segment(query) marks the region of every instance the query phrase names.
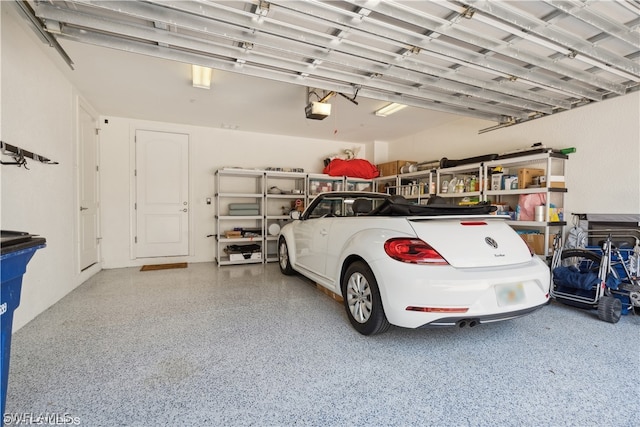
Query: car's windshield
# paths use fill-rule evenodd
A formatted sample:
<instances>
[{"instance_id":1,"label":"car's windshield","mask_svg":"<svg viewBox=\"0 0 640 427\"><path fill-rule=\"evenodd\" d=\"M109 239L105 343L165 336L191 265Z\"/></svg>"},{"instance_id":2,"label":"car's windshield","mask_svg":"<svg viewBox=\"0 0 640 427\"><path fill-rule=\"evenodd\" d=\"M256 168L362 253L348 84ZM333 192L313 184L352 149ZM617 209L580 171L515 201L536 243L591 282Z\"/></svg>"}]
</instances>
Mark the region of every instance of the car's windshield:
<instances>
[{"instance_id":1,"label":"car's windshield","mask_svg":"<svg viewBox=\"0 0 640 427\"><path fill-rule=\"evenodd\" d=\"M323 196L316 205L311 208L307 217L309 219L327 217L349 217L353 216L364 215L380 205L386 199L379 197L369 197L357 195L356 196L352 195L337 195Z\"/></svg>"},{"instance_id":2,"label":"car's windshield","mask_svg":"<svg viewBox=\"0 0 640 427\"><path fill-rule=\"evenodd\" d=\"M328 216L343 216L343 212L344 208L343 198L332 197L330 198L323 198L313 209L309 214L309 218L318 218Z\"/></svg>"}]
</instances>

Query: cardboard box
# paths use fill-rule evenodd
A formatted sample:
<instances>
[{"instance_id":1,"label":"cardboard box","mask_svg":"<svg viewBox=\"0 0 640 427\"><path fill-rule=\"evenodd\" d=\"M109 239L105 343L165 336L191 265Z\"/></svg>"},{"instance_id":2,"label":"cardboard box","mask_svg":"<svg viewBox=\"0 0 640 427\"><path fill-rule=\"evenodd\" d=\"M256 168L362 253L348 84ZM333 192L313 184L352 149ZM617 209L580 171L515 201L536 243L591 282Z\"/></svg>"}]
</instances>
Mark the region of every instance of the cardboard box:
<instances>
[{"instance_id":1,"label":"cardboard box","mask_svg":"<svg viewBox=\"0 0 640 427\"><path fill-rule=\"evenodd\" d=\"M225 232L225 238L238 238L242 237L242 232L239 230L228 230L226 231Z\"/></svg>"},{"instance_id":2,"label":"cardboard box","mask_svg":"<svg viewBox=\"0 0 640 427\"><path fill-rule=\"evenodd\" d=\"M377 167L380 173L380 176L391 176L401 174L400 169L408 163L413 164L418 163L415 161L397 160L395 161L378 164Z\"/></svg>"},{"instance_id":3,"label":"cardboard box","mask_svg":"<svg viewBox=\"0 0 640 427\"><path fill-rule=\"evenodd\" d=\"M544 234L538 233L523 233L519 236L531 247L535 254L540 255L545 255L544 240ZM548 248L550 254L553 247L553 242L555 238L555 234L550 234L549 237Z\"/></svg>"},{"instance_id":4,"label":"cardboard box","mask_svg":"<svg viewBox=\"0 0 640 427\"><path fill-rule=\"evenodd\" d=\"M551 188L565 188L565 177L563 176L559 176L553 175L549 177L549 181L547 182L542 183L541 186L545 186Z\"/></svg>"},{"instance_id":5,"label":"cardboard box","mask_svg":"<svg viewBox=\"0 0 640 427\"><path fill-rule=\"evenodd\" d=\"M556 182L552 181L547 184L549 184L548 187L551 188L565 188L565 183L563 182Z\"/></svg>"},{"instance_id":6,"label":"cardboard box","mask_svg":"<svg viewBox=\"0 0 640 427\"><path fill-rule=\"evenodd\" d=\"M528 188L532 183L534 177L538 177L546 174L544 169L530 168L522 168L518 170L518 188L523 189Z\"/></svg>"}]
</instances>

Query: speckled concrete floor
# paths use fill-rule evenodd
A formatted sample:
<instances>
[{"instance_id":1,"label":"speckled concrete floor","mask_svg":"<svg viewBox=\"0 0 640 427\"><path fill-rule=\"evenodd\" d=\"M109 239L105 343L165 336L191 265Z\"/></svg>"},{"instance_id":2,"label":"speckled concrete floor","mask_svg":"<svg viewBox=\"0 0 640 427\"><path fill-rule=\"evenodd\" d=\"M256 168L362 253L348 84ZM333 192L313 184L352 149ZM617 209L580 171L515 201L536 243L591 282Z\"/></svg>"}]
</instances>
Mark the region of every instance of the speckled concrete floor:
<instances>
[{"instance_id":1,"label":"speckled concrete floor","mask_svg":"<svg viewBox=\"0 0 640 427\"><path fill-rule=\"evenodd\" d=\"M640 316L624 316L616 326L598 320L595 313L553 303L525 318L467 329L407 330L396 328L376 337L362 337L351 328L341 305L300 277L281 276L277 264L217 267L213 263L191 264L187 269L141 272L133 268L102 271L13 335L6 421L20 414L54 414L85 426L213 425L218 426L362 426L418 425L423 426L637 426L637 404L640 400Z\"/></svg>"}]
</instances>

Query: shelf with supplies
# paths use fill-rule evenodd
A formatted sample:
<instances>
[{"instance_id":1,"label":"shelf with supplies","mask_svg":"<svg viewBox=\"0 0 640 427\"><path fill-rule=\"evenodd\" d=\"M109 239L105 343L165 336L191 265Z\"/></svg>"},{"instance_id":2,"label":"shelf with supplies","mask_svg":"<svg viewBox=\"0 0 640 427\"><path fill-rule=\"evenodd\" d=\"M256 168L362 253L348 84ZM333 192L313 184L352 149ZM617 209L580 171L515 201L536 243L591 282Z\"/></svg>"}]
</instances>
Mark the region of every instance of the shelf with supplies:
<instances>
[{"instance_id":1,"label":"shelf with supplies","mask_svg":"<svg viewBox=\"0 0 640 427\"><path fill-rule=\"evenodd\" d=\"M484 182L484 192L485 200L494 202L499 206L504 204L512 207L511 214L513 220L530 221L550 223L564 223L562 216L564 205L564 196L567 191L565 184L565 173L567 156L559 153L541 153L532 155L494 160L483 163L484 173L487 178ZM544 205L550 209L538 209L538 215L528 210L524 212L516 212L516 208L526 201L539 206ZM520 218L520 214L525 218Z\"/></svg>"},{"instance_id":2,"label":"shelf with supplies","mask_svg":"<svg viewBox=\"0 0 640 427\"><path fill-rule=\"evenodd\" d=\"M291 220L290 213L293 209L302 211L317 194L328 191L372 191L375 185L374 180L322 174L309 174L302 172L287 172L281 171L227 168L216 171L216 204L216 262L220 265L272 262L278 260L277 243L280 229ZM249 248L244 253L242 248Z\"/></svg>"},{"instance_id":3,"label":"shelf with supplies","mask_svg":"<svg viewBox=\"0 0 640 427\"><path fill-rule=\"evenodd\" d=\"M265 177L266 181L265 204L265 223L264 246L265 262L271 262L278 261L277 244L278 237L281 227L291 220L289 212L296 209L301 210L306 205L307 185L307 174L300 172L281 172L267 171Z\"/></svg>"},{"instance_id":4,"label":"shelf with supplies","mask_svg":"<svg viewBox=\"0 0 640 427\"><path fill-rule=\"evenodd\" d=\"M507 214L512 218L508 222L532 248L536 254L547 257L552 253L553 239L557 233L562 234L566 225L564 218L564 196L567 191L565 180L567 155L553 152L542 153L488 161L483 164L485 180L484 185L484 200L489 201L496 205L502 214Z\"/></svg>"},{"instance_id":5,"label":"shelf with supplies","mask_svg":"<svg viewBox=\"0 0 640 427\"><path fill-rule=\"evenodd\" d=\"M344 187L345 191L361 191L370 192L374 190L374 184L373 179L369 179L350 177L344 177Z\"/></svg>"},{"instance_id":6,"label":"shelf with supplies","mask_svg":"<svg viewBox=\"0 0 640 427\"><path fill-rule=\"evenodd\" d=\"M409 200L419 204L425 204L433 193L435 195L436 187L436 177L435 170L424 170L399 174L393 177L388 176L376 178L376 191L384 192L390 194L394 194L401 195Z\"/></svg>"},{"instance_id":7,"label":"shelf with supplies","mask_svg":"<svg viewBox=\"0 0 640 427\"><path fill-rule=\"evenodd\" d=\"M398 185L399 181L398 175L392 175L390 176L380 176L374 179L374 191L382 193L386 193L391 194L389 189L394 188L394 195L395 193L395 189Z\"/></svg>"},{"instance_id":8,"label":"shelf with supplies","mask_svg":"<svg viewBox=\"0 0 640 427\"><path fill-rule=\"evenodd\" d=\"M307 174L308 186L308 199L311 199L321 193L331 191L343 191L344 177L332 176L324 174Z\"/></svg>"},{"instance_id":9,"label":"shelf with supplies","mask_svg":"<svg viewBox=\"0 0 640 427\"><path fill-rule=\"evenodd\" d=\"M216 261L218 265L258 263L263 263L264 209L265 174L263 171L229 168L216 171L216 192L215 196L216 206Z\"/></svg>"},{"instance_id":10,"label":"shelf with supplies","mask_svg":"<svg viewBox=\"0 0 640 427\"><path fill-rule=\"evenodd\" d=\"M308 199L311 200L317 195L323 192L334 191L373 191L375 187L374 179L368 179L352 177L337 176L333 176L325 174L307 174L308 184Z\"/></svg>"},{"instance_id":11,"label":"shelf with supplies","mask_svg":"<svg viewBox=\"0 0 640 427\"><path fill-rule=\"evenodd\" d=\"M472 164L436 169L436 178L437 182L436 193L438 197L455 199L456 204L473 204L484 200L482 189L482 183L484 179L483 163L472 163Z\"/></svg>"},{"instance_id":12,"label":"shelf with supplies","mask_svg":"<svg viewBox=\"0 0 640 427\"><path fill-rule=\"evenodd\" d=\"M375 191L402 195L413 203L424 204L434 195L456 204L471 204L488 201L498 206L498 214L510 216L509 224L522 235L539 256L550 256L549 243L556 233L562 233L566 223L563 217L565 186L565 166L568 155L551 152L527 155L443 168L437 168L367 179L311 173L227 168L216 171L216 258L218 265L254 263L277 261L277 241L280 229L290 220L290 212L294 209L302 211L319 193L330 191ZM532 207L523 205L523 201L536 204ZM251 250L243 253L243 247Z\"/></svg>"},{"instance_id":13,"label":"shelf with supplies","mask_svg":"<svg viewBox=\"0 0 640 427\"><path fill-rule=\"evenodd\" d=\"M376 191L391 194L399 194L416 203L425 203L434 195L444 199L449 203L462 205L488 201L498 206L498 215L509 215L511 219L507 221L539 255L548 257L551 252L549 244L543 242L551 242L556 233L562 233L566 222L563 217L565 186L565 172L567 155L550 150L533 154L524 154L511 157L429 170L382 176L374 179ZM519 208L524 201L545 207L537 209L537 218L535 206L521 213ZM525 219L517 217L523 213Z\"/></svg>"}]
</instances>

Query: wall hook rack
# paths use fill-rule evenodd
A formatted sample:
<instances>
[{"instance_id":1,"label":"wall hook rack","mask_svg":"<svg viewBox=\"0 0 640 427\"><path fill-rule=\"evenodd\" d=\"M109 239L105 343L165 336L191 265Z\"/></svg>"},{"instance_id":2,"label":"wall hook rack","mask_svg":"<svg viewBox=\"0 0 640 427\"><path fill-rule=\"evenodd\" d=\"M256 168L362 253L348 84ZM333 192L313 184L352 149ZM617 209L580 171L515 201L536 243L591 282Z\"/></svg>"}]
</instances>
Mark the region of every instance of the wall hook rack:
<instances>
[{"instance_id":1,"label":"wall hook rack","mask_svg":"<svg viewBox=\"0 0 640 427\"><path fill-rule=\"evenodd\" d=\"M5 165L17 165L18 167L22 166L28 170L27 165L27 158L35 160L45 164L60 164L57 162L53 161L48 158L13 145L0 141L0 152L2 155L6 155L11 157L15 160L12 162L5 162L0 160L0 164Z\"/></svg>"}]
</instances>

